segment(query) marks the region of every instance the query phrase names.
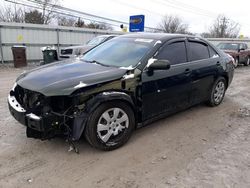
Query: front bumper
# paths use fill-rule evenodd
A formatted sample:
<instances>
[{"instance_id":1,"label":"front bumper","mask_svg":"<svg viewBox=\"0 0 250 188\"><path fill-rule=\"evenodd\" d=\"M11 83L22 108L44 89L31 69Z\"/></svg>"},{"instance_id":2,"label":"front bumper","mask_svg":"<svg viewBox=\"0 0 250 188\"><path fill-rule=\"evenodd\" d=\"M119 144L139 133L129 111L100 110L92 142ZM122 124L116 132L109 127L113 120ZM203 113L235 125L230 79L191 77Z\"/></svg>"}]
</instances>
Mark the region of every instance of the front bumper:
<instances>
[{"instance_id":1,"label":"front bumper","mask_svg":"<svg viewBox=\"0 0 250 188\"><path fill-rule=\"evenodd\" d=\"M40 139L44 140L53 138L57 135L63 134L60 129L59 131L54 127L51 126L56 123L57 123L63 119L52 114L48 114L42 117L38 116L31 112L26 111L18 102L15 97L10 94L8 97L8 102L9 110L12 116L19 122L25 126L26 126L26 133L27 137L32 138Z\"/></svg>"},{"instance_id":2,"label":"front bumper","mask_svg":"<svg viewBox=\"0 0 250 188\"><path fill-rule=\"evenodd\" d=\"M33 113L28 111L20 105L18 101L16 99L13 93L14 89L13 88L8 97L8 102L9 110L11 114L16 120L22 124L27 127L26 133L27 137L34 138L42 139L43 140L52 138L59 135L63 135L64 136L70 134L66 131L65 133L65 127L60 127L59 124L63 125L62 124L63 120L65 119L61 116L50 113L47 113L41 116L39 116ZM87 115L83 113L81 116L74 117L74 119L72 119L71 129L71 134L69 135L72 140L77 140L80 138L85 126L87 119Z\"/></svg>"},{"instance_id":3,"label":"front bumper","mask_svg":"<svg viewBox=\"0 0 250 188\"><path fill-rule=\"evenodd\" d=\"M16 96L11 96L11 93L8 97L8 102L9 110L12 116L19 122L27 127L32 129L38 131L42 132L45 131L45 127L43 125L43 119L40 117L32 113L27 112L18 102L15 97Z\"/></svg>"}]
</instances>

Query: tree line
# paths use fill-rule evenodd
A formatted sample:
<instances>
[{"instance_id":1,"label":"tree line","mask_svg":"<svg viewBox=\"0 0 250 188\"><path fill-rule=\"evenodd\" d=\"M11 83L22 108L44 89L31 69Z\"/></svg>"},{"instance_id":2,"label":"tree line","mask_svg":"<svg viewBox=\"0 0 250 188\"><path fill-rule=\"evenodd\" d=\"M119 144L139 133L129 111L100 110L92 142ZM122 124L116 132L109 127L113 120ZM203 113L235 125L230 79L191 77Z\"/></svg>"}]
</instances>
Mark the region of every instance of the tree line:
<instances>
[{"instance_id":1,"label":"tree line","mask_svg":"<svg viewBox=\"0 0 250 188\"><path fill-rule=\"evenodd\" d=\"M0 9L0 21L3 22L29 23L36 24L57 24L60 26L67 26L85 28L89 28L107 30L113 30L112 26L107 23L103 22L104 23L99 23L92 21L87 23L82 19L80 17L78 18L69 15L67 16L62 15L54 11L55 6L60 4L60 0L35 0L40 3L38 5L38 9L34 8L29 8L27 11L24 6L20 6L16 5L12 6L1 6Z\"/></svg>"},{"instance_id":2,"label":"tree line","mask_svg":"<svg viewBox=\"0 0 250 188\"><path fill-rule=\"evenodd\" d=\"M110 24L106 23L99 23L93 21L86 23L83 19L72 16L66 16L53 12L56 5L60 4L60 0L37 0L39 3L39 9L30 9L26 10L24 7L15 5L16 6L9 6L1 7L0 14L0 21L5 22L31 23L36 24L57 24L60 26L67 26L84 28L88 28L108 30L113 30L113 28ZM239 36L240 28L240 24L232 20L224 15L218 15L209 28L208 31L200 34L202 37L209 38L235 38ZM194 34L189 31L189 26L180 16L176 15L166 15L159 23L156 28L153 32L177 33L186 34Z\"/></svg>"},{"instance_id":3,"label":"tree line","mask_svg":"<svg viewBox=\"0 0 250 188\"><path fill-rule=\"evenodd\" d=\"M236 38L239 36L240 28L240 24L232 20L224 15L218 15L218 16L213 22L209 28L208 31L200 34L202 37L209 38ZM179 16L175 15L166 15L158 26L158 28L167 33L175 33L190 34L194 34L189 31L189 25L184 22Z\"/></svg>"}]
</instances>

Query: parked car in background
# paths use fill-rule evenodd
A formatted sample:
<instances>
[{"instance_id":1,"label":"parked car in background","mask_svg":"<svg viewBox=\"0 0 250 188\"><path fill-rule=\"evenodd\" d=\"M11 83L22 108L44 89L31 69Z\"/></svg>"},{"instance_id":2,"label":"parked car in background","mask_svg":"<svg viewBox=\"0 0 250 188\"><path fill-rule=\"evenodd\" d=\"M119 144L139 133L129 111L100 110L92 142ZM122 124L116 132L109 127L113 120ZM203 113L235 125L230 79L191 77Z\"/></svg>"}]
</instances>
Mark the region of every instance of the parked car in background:
<instances>
[{"instance_id":1,"label":"parked car in background","mask_svg":"<svg viewBox=\"0 0 250 188\"><path fill-rule=\"evenodd\" d=\"M217 47L233 57L235 61L235 66L238 66L238 64L245 64L243 65L248 66L250 63L250 49L249 49L247 44L246 43L236 42L222 42L218 44Z\"/></svg>"},{"instance_id":2,"label":"parked car in background","mask_svg":"<svg viewBox=\"0 0 250 188\"><path fill-rule=\"evenodd\" d=\"M17 78L16 83L11 90L8 97L9 110L16 120L25 125L28 137L44 139L49 139L62 134L69 140L79 140L83 134L92 146L104 150L110 150L118 148L127 142L135 128L141 127L153 121L203 102L211 106L218 106L223 100L225 93L233 78L234 70L232 59L226 54L215 47L204 39L186 35L170 34L152 34L141 33L120 36L94 48L79 59L72 59L38 68L22 74Z\"/></svg>"},{"instance_id":3,"label":"parked car in background","mask_svg":"<svg viewBox=\"0 0 250 188\"><path fill-rule=\"evenodd\" d=\"M86 45L76 46L71 46L63 48L60 51L60 57L61 59L70 58L76 57L83 54L89 50L100 44L105 42L117 36L118 35L100 35L102 36L98 36L89 41L88 41Z\"/></svg>"}]
</instances>

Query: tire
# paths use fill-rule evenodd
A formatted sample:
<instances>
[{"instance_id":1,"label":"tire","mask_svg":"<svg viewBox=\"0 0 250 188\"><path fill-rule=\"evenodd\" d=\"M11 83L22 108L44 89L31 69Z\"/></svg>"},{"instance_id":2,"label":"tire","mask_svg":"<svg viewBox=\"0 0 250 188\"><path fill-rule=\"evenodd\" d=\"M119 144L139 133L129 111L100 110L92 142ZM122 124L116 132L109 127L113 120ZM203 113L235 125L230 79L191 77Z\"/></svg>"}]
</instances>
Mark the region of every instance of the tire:
<instances>
[{"instance_id":1,"label":"tire","mask_svg":"<svg viewBox=\"0 0 250 188\"><path fill-rule=\"evenodd\" d=\"M244 64L245 66L249 66L250 64L250 57L248 57L246 62Z\"/></svg>"},{"instance_id":2,"label":"tire","mask_svg":"<svg viewBox=\"0 0 250 188\"><path fill-rule=\"evenodd\" d=\"M221 77L219 77L214 83L210 92L209 100L207 102L208 105L212 107L214 107L220 105L224 98L227 86L225 78Z\"/></svg>"},{"instance_id":3,"label":"tire","mask_svg":"<svg viewBox=\"0 0 250 188\"><path fill-rule=\"evenodd\" d=\"M113 101L105 103L100 105L94 110L90 116L87 124L85 130L85 137L89 144L98 149L108 151L113 150L120 147L126 143L129 139L132 133L135 128L135 118L134 113L130 106L123 102L119 101Z\"/></svg>"},{"instance_id":4,"label":"tire","mask_svg":"<svg viewBox=\"0 0 250 188\"><path fill-rule=\"evenodd\" d=\"M239 64L239 57L237 57L233 60L235 60L235 69Z\"/></svg>"}]
</instances>

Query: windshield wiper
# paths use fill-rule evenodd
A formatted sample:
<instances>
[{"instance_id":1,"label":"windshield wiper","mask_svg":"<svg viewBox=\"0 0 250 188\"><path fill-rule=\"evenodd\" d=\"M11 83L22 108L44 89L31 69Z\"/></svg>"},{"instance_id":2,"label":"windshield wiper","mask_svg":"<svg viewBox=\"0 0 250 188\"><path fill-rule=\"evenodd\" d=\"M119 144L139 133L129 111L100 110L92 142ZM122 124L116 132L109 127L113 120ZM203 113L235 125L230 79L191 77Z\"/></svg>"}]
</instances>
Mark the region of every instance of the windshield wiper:
<instances>
[{"instance_id":1,"label":"windshield wiper","mask_svg":"<svg viewBox=\"0 0 250 188\"><path fill-rule=\"evenodd\" d=\"M108 67L112 67L109 65L107 65L100 62L96 60L83 60L89 63L99 64L100 65Z\"/></svg>"},{"instance_id":2,"label":"windshield wiper","mask_svg":"<svg viewBox=\"0 0 250 188\"><path fill-rule=\"evenodd\" d=\"M98 61L94 60L90 61L92 63L98 64L103 66L107 66L108 65L103 64Z\"/></svg>"}]
</instances>

